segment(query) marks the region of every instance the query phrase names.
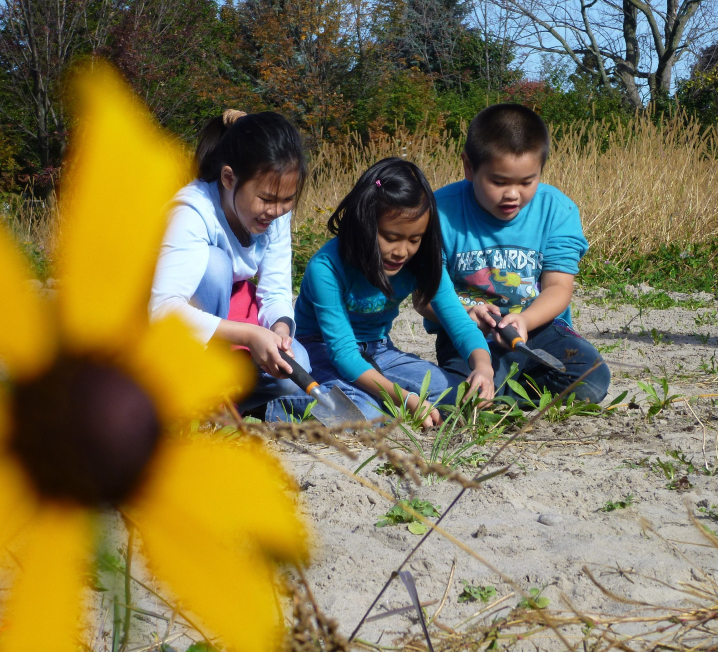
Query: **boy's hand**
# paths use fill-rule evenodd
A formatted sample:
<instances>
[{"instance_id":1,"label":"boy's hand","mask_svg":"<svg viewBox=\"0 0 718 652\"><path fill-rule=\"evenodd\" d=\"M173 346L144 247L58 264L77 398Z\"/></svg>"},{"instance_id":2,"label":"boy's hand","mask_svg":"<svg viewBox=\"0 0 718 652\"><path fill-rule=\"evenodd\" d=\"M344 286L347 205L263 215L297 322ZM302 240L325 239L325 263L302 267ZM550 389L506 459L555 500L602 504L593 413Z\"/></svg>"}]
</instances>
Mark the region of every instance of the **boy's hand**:
<instances>
[{"instance_id":1,"label":"boy's hand","mask_svg":"<svg viewBox=\"0 0 718 652\"><path fill-rule=\"evenodd\" d=\"M493 331L496 342L505 348L510 349L509 345L501 336L501 331L503 327L510 324L517 330L522 339L526 342L528 338L528 330L525 316L521 313L509 313L502 318L497 327L493 329Z\"/></svg>"},{"instance_id":2,"label":"boy's hand","mask_svg":"<svg viewBox=\"0 0 718 652\"><path fill-rule=\"evenodd\" d=\"M486 337L494 327L494 322L486 313L490 313L499 317L501 316L500 309L495 305L487 303L483 303L478 305L467 307L467 312L473 321L474 320L479 328Z\"/></svg>"}]
</instances>

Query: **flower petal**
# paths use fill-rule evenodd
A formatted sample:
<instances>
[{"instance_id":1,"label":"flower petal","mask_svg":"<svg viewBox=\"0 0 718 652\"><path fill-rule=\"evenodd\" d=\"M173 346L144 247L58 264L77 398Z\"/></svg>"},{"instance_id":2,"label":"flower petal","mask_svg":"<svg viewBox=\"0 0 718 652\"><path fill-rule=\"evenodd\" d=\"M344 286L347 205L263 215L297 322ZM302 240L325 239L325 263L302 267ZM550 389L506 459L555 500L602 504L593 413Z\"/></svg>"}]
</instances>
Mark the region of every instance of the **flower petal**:
<instances>
[{"instance_id":1,"label":"flower petal","mask_svg":"<svg viewBox=\"0 0 718 652\"><path fill-rule=\"evenodd\" d=\"M249 544L238 550L231 550L228 541L217 538L214 531L206 529L198 514L186 509L176 510L177 502L161 503L157 501L151 516L140 520L139 527L151 565L159 577L169 583L174 594L194 612L216 633L220 635L228 647L244 652L262 652L279 648L281 628L272 588L272 570L267 560ZM197 484L184 477L184 484Z\"/></svg>"},{"instance_id":2,"label":"flower petal","mask_svg":"<svg viewBox=\"0 0 718 652\"><path fill-rule=\"evenodd\" d=\"M7 542L30 520L37 510L37 504L35 495L18 463L12 457L2 456L0 460L0 550L4 549Z\"/></svg>"},{"instance_id":3,"label":"flower petal","mask_svg":"<svg viewBox=\"0 0 718 652\"><path fill-rule=\"evenodd\" d=\"M241 351L230 352L228 347L212 343L206 348L193 337L190 330L178 316L174 315L155 323L142 337L128 362L131 371L137 380L145 386L155 398L165 419L177 419L218 404L223 396L230 395L236 399L247 394L255 384L256 371L250 357Z\"/></svg>"},{"instance_id":4,"label":"flower petal","mask_svg":"<svg viewBox=\"0 0 718 652\"><path fill-rule=\"evenodd\" d=\"M308 542L305 528L298 516L294 501L284 489L292 484L277 460L259 443L251 440L241 447L236 444L198 440L189 444L168 446L158 458L150 480L143 490L138 505L143 521L161 517L166 510L181 522L186 518L200 526L215 539L224 541L241 536L257 542L266 554L282 560L298 561L306 559Z\"/></svg>"},{"instance_id":5,"label":"flower petal","mask_svg":"<svg viewBox=\"0 0 718 652\"><path fill-rule=\"evenodd\" d=\"M32 276L25 262L14 244L10 235L4 228L0 228L0 311L2 315L0 322L0 367L6 366L11 378L20 379L34 376L51 361L55 350L55 337L46 305L27 282Z\"/></svg>"},{"instance_id":6,"label":"flower petal","mask_svg":"<svg viewBox=\"0 0 718 652\"><path fill-rule=\"evenodd\" d=\"M89 530L86 512L78 508L46 505L27 532L24 544L16 554L21 567L11 592L4 615L5 626L0 641L0 650L13 652L46 650L74 652L78 649L78 628L81 609L80 598L85 559L89 542Z\"/></svg>"},{"instance_id":7,"label":"flower petal","mask_svg":"<svg viewBox=\"0 0 718 652\"><path fill-rule=\"evenodd\" d=\"M60 258L60 273L63 283L60 294L62 325L72 347L80 351L102 348L124 341L147 321L147 306L152 278L162 236L166 226L165 206L188 176L187 158L158 129L146 109L109 65L96 62L77 77L75 88L78 106L79 127L72 144L73 153L63 185L62 210L66 223Z\"/></svg>"}]
</instances>

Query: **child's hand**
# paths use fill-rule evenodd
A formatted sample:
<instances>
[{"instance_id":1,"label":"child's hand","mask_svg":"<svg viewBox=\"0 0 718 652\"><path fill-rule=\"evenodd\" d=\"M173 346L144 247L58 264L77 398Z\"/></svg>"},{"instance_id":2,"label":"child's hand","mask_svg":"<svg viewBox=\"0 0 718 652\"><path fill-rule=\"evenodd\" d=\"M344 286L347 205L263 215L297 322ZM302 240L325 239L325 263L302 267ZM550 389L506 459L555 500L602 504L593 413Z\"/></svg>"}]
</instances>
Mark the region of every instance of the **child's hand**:
<instances>
[{"instance_id":1,"label":"child's hand","mask_svg":"<svg viewBox=\"0 0 718 652\"><path fill-rule=\"evenodd\" d=\"M425 414L425 418L420 426L425 429L443 423L438 409L431 409L431 404L426 401L420 402L418 397L415 393L411 393L406 400L406 406L415 416L417 415Z\"/></svg>"},{"instance_id":2,"label":"child's hand","mask_svg":"<svg viewBox=\"0 0 718 652\"><path fill-rule=\"evenodd\" d=\"M277 378L286 378L291 371L291 367L279 355L279 348L285 351L292 357L291 344L292 339L276 333L272 330L257 326L252 335L248 344L252 357L263 371Z\"/></svg>"},{"instance_id":3,"label":"child's hand","mask_svg":"<svg viewBox=\"0 0 718 652\"><path fill-rule=\"evenodd\" d=\"M494 384L494 372L491 363L490 355L484 349L477 349L471 353L470 361L473 370L466 380L470 386L463 400L465 402L469 399L477 392L479 397L485 401L480 405L482 406L493 398L495 393Z\"/></svg>"},{"instance_id":4,"label":"child's hand","mask_svg":"<svg viewBox=\"0 0 718 652\"><path fill-rule=\"evenodd\" d=\"M501 329L506 325L510 324L516 329L523 340L527 341L528 337L527 332L527 325L525 316L521 313L509 313L503 317L501 321L493 331L496 342L505 348L511 348L501 337Z\"/></svg>"},{"instance_id":5,"label":"child's hand","mask_svg":"<svg viewBox=\"0 0 718 652\"><path fill-rule=\"evenodd\" d=\"M501 315L500 309L495 305L487 303L477 305L466 308L469 315L477 324L479 328L486 337L494 327L494 320L487 316L487 312L500 317Z\"/></svg>"}]
</instances>

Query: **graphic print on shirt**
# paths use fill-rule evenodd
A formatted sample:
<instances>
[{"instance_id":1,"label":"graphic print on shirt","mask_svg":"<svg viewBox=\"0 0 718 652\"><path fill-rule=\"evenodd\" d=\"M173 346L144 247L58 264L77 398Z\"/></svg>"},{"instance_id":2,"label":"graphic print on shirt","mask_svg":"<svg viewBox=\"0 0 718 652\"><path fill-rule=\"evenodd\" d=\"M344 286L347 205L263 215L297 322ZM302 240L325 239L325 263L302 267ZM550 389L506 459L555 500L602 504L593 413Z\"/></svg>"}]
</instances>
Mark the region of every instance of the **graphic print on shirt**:
<instances>
[{"instance_id":1,"label":"graphic print on shirt","mask_svg":"<svg viewBox=\"0 0 718 652\"><path fill-rule=\"evenodd\" d=\"M497 247L457 253L452 274L457 294L465 307L490 303L498 306L503 314L520 312L530 305L540 291L539 280L543 264L543 254L532 249L521 247Z\"/></svg>"},{"instance_id":2,"label":"graphic print on shirt","mask_svg":"<svg viewBox=\"0 0 718 652\"><path fill-rule=\"evenodd\" d=\"M382 294L369 297L357 297L351 294L346 301L347 312L359 314L371 314L387 312L395 309L399 303L397 300L388 298Z\"/></svg>"}]
</instances>

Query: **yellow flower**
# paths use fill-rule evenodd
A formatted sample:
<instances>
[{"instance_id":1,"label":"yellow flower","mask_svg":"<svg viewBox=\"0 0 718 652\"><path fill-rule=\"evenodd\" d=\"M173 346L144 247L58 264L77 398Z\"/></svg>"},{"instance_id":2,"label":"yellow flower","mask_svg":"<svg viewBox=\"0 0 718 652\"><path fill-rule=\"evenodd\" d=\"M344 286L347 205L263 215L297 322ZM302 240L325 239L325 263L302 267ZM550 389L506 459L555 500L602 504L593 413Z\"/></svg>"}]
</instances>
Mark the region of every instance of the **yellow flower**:
<instances>
[{"instance_id":1,"label":"yellow flower","mask_svg":"<svg viewBox=\"0 0 718 652\"><path fill-rule=\"evenodd\" d=\"M222 348L203 349L177 317L148 326L147 306L154 265L165 225L163 208L179 186L187 169L184 157L155 127L146 111L109 66L96 63L75 81L79 126L63 187L63 237L59 262L60 287L56 301L41 299L27 284L29 272L7 233L0 229L0 370L8 379L0 385L0 550L11 544L20 567L2 612L0 651L77 649L83 567L90 553L92 513L107 504L121 505L138 525L155 572L232 648L255 651L270 649L277 640L279 624L271 586L274 560L300 560L306 556L306 537L291 500L277 485L283 474L277 462L256 444L241 449L207 441L184 444L162 440L163 425L208 407L243 378L245 393L255 381L252 363Z\"/></svg>"}]
</instances>

